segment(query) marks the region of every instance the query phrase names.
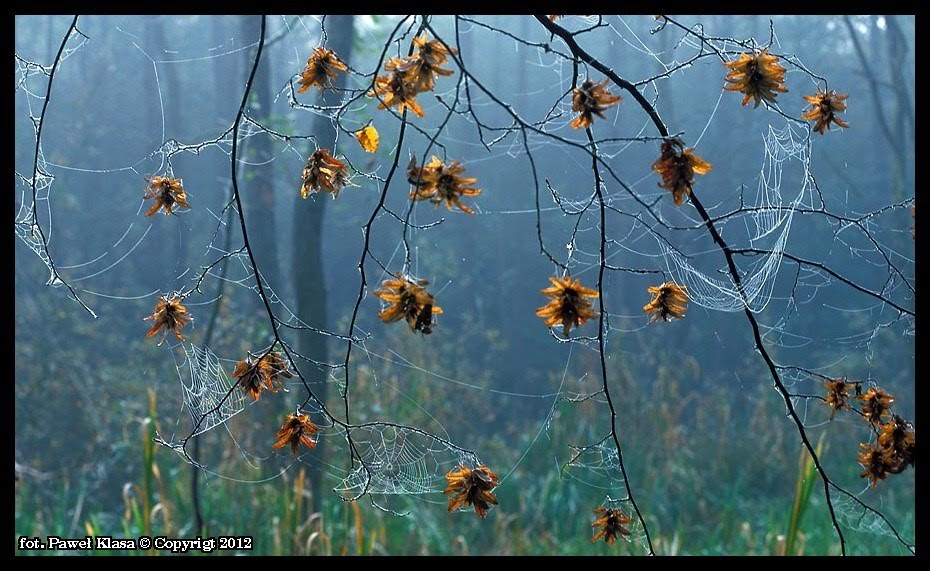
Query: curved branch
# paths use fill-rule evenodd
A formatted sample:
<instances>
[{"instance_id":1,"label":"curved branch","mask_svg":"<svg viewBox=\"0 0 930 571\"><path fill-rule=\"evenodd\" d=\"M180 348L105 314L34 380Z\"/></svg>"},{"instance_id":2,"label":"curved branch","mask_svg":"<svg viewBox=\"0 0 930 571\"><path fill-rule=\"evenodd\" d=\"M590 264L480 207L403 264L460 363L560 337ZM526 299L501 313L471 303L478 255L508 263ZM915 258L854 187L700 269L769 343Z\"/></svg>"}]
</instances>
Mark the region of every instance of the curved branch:
<instances>
[{"instance_id":1,"label":"curved branch","mask_svg":"<svg viewBox=\"0 0 930 571\"><path fill-rule=\"evenodd\" d=\"M602 189L602 183L597 160L597 149L590 128L585 128L592 153L592 166L595 182L595 193L599 204L600 234L599 265L597 287L599 297L598 342L600 367L602 378L603 389L611 415L611 434L618 457L619 465L624 481L626 491L637 517L642 525L650 556L655 554L646 522L634 498L623 460L622 450L617 431L617 413L610 391L607 377L605 328L606 320L606 315L604 291L604 273L607 268L606 257L606 211Z\"/></svg>"},{"instance_id":2,"label":"curved branch","mask_svg":"<svg viewBox=\"0 0 930 571\"><path fill-rule=\"evenodd\" d=\"M52 66L48 73L49 77L45 96L41 112L36 127L36 140L34 152L33 171L30 183L32 198L32 214L33 230L38 231L43 251L47 259L51 273L51 277L48 283L53 285L56 281L66 286L72 296L94 319L98 316L79 297L69 282L63 279L56 269L54 261L48 249L48 239L42 227L38 217L36 208L37 200L37 180L39 172L39 159L41 152L42 131L44 126L46 113L50 102L54 78L62 59L67 42L75 30L79 15L74 15L71 23L61 42Z\"/></svg>"},{"instance_id":3,"label":"curved branch","mask_svg":"<svg viewBox=\"0 0 930 571\"><path fill-rule=\"evenodd\" d=\"M367 286L367 277L365 269L365 262L370 254L370 246L371 230L376 217L384 205L388 189L398 166L399 157L405 134L407 122L406 118L407 112L406 107L403 112L401 125L399 131L394 159L383 186L378 203L364 226L364 243L361 256L357 266L360 273L360 281L359 290L350 321L348 336L350 340L354 335L358 314ZM344 377L345 383L343 390L343 398L345 405L345 422L350 424L349 406L350 371L349 364L354 344L350 341L347 345L346 355L343 364L345 371Z\"/></svg>"},{"instance_id":4,"label":"curved branch","mask_svg":"<svg viewBox=\"0 0 930 571\"><path fill-rule=\"evenodd\" d=\"M655 108L632 83L622 78L611 69L585 51L575 40L573 34L551 21L546 16L540 15L533 16L552 34L561 38L577 58L603 73L617 85L631 94L649 116L663 137L669 137L668 130Z\"/></svg>"},{"instance_id":5,"label":"curved branch","mask_svg":"<svg viewBox=\"0 0 930 571\"><path fill-rule=\"evenodd\" d=\"M290 360L290 355L285 345L281 342L277 318L272 310L270 301L266 292L264 286L249 238L238 182L238 135L261 58L264 46L266 29L266 16L262 15L260 34L256 53L243 95L232 129L232 147L230 157L232 187L243 239L243 243L250 262L257 286L258 293L266 310L276 343L281 345ZM311 398L320 406L322 411L332 422L339 423L337 419L327 410L325 403L316 398L303 376L298 372L299 376ZM269 352L274 344L268 348Z\"/></svg>"},{"instance_id":6,"label":"curved branch","mask_svg":"<svg viewBox=\"0 0 930 571\"><path fill-rule=\"evenodd\" d=\"M691 202L697 210L713 240L725 257L727 268L743 304L744 312L751 326L756 347L766 364L777 390L782 397L790 417L796 426L804 446L811 456L823 484L825 497L833 526L840 540L842 554L846 555L846 540L837 518L831 498L830 487L832 483L820 461L815 449L809 439L805 428L792 403L790 394L781 379L777 368L764 345L757 320L749 307L740 275L733 259L733 252L719 233L696 193L692 189ZM579 46L571 33L542 16L534 16L546 29L563 39L570 50L580 59L606 75L620 87L629 92L651 118L657 130L664 136L668 136L668 130L655 109L629 82L621 78L609 68L594 58Z\"/></svg>"}]
</instances>

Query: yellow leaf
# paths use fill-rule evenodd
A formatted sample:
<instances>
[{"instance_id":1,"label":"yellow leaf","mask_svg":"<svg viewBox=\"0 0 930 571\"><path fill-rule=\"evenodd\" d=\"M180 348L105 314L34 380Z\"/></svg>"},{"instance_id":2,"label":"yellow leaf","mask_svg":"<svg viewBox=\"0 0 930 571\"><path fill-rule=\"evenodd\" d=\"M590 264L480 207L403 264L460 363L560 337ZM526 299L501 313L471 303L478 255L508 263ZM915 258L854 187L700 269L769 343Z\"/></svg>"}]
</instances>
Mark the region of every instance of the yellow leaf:
<instances>
[{"instance_id":1,"label":"yellow leaf","mask_svg":"<svg viewBox=\"0 0 930 571\"><path fill-rule=\"evenodd\" d=\"M355 133L356 138L364 150L370 153L374 153L377 151L379 143L379 134L375 127L369 124L369 125Z\"/></svg>"}]
</instances>

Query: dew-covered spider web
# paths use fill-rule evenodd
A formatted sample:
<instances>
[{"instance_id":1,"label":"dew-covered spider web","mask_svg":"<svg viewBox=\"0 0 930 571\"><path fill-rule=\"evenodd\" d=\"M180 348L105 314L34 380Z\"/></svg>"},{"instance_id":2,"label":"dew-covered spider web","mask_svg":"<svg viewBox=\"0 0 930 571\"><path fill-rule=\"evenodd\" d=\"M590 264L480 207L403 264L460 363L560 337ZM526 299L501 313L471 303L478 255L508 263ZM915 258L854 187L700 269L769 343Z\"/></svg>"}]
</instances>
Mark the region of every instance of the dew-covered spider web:
<instances>
[{"instance_id":1,"label":"dew-covered spider web","mask_svg":"<svg viewBox=\"0 0 930 571\"><path fill-rule=\"evenodd\" d=\"M184 347L186 365L189 372L188 382L182 382L184 402L188 409L194 428L192 433L193 437L208 431L224 423L237 414L243 411L245 404L245 397L242 391L234 390L234 384L230 380L224 367L208 347L198 348L192 344Z\"/></svg>"},{"instance_id":2,"label":"dew-covered spider web","mask_svg":"<svg viewBox=\"0 0 930 571\"><path fill-rule=\"evenodd\" d=\"M841 377L892 389L902 413L913 417L914 263L910 191L875 193L883 173L855 159L868 87L803 43L788 18L753 23L717 17L569 16L554 20L555 32L531 16L356 16L345 42L345 19L328 16L82 16L16 21L53 37L44 51L17 40L15 79L17 288L54 287L39 294L76 322L94 316L95 361L115 362L158 393L159 441L215 482L263 486L305 469L331 500L362 500L398 516L445 518L449 473L486 464L496 475L501 513L518 513L567 541L588 542L599 505L634 517L623 549L646 554L669 544L667 521L699 529L671 504L745 494L746 525L762 526L753 503L777 494L744 484L761 477L790 503L799 443L828 434L822 465L831 490L830 511L818 483L813 518L830 538L835 526L850 533L850 551L866 550L858 533L912 549L913 470L869 488L856 461L856 446L878 437L850 410L830 422L822 383ZM416 98L424 113L378 108L385 95L373 91L390 58L405 58L423 33L450 48L434 87ZM791 90L755 109L724 89L725 61L765 48L780 56ZM566 335L561 322L547 329L537 314L550 278L568 275L599 292L589 314ZM693 181L693 196L677 207L653 166L663 141L676 137L714 168ZM461 198L469 211L442 200L413 202L419 182L407 165L425 165L433 157L447 165L457 160L482 193ZM851 129L818 133L801 117L802 94L815 93L832 73L830 87L850 91ZM594 115L591 131L574 128L573 90L591 77L624 99ZM349 52L334 89L301 88L301 71L317 46ZM323 149L345 164L345 187L300 197L309 157ZM392 280L405 280L433 296L429 310L387 322L392 297L374 293ZM686 288L687 316L651 322L647 289L666 283ZM180 180L190 206L146 216L154 202L142 196L156 177ZM161 298L182 300L191 321L175 333L170 324L148 337ZM250 393L234 372L265 358L281 360L261 390ZM287 439L286 419L305 415L320 431L294 448ZM370 124L381 134L377 153L362 150L356 136ZM617 73L642 100L611 79Z\"/></svg>"},{"instance_id":3,"label":"dew-covered spider web","mask_svg":"<svg viewBox=\"0 0 930 571\"><path fill-rule=\"evenodd\" d=\"M697 269L677 251L658 241L668 263L668 270L678 283L686 285L692 302L714 311L736 312L747 306L756 313L764 310L772 295L785 248L788 243L792 220L798 207L805 204L812 207L813 200L808 152L810 141L792 125L786 125L783 130L776 132L771 126L763 139L764 162L759 174L756 196L751 201L755 209L748 217L753 225L749 245L764 248L769 252L746 266L742 279L742 288L738 288L731 280L721 279ZM798 171L788 181L793 191L788 197L781 196L785 165Z\"/></svg>"},{"instance_id":4,"label":"dew-covered spider web","mask_svg":"<svg viewBox=\"0 0 930 571\"><path fill-rule=\"evenodd\" d=\"M336 488L337 493L347 499L355 499L365 494L384 495L403 495L441 492L446 486L445 474L459 466L478 466L480 462L474 453L450 447L448 442L430 434L414 429L376 423L351 429L353 440L359 444L362 464L350 473Z\"/></svg>"}]
</instances>

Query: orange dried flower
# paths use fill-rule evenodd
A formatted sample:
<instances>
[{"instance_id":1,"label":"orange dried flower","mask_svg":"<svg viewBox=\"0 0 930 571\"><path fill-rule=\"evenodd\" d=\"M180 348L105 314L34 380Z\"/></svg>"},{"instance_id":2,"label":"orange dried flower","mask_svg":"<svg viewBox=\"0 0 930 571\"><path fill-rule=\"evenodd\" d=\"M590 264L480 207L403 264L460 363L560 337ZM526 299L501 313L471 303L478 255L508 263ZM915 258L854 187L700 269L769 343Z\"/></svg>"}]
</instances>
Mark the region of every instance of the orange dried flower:
<instances>
[{"instance_id":1,"label":"orange dried flower","mask_svg":"<svg viewBox=\"0 0 930 571\"><path fill-rule=\"evenodd\" d=\"M852 408L848 402L850 395L848 391L851 384L843 379L839 379L835 381L827 381L823 382L823 386L827 389L825 400L822 404L831 407L830 421L832 421L839 410Z\"/></svg>"},{"instance_id":2,"label":"orange dried flower","mask_svg":"<svg viewBox=\"0 0 930 571\"><path fill-rule=\"evenodd\" d=\"M385 70L389 71L400 77L408 90L414 95L422 92L434 90L436 77L440 75L449 76L454 74L453 70L445 69L440 66L447 61L449 55L458 52L454 49L447 47L437 39L429 40L427 34L425 33L413 39L414 47L418 48L416 53L410 56L401 58L390 58L384 65Z\"/></svg>"},{"instance_id":3,"label":"orange dried flower","mask_svg":"<svg viewBox=\"0 0 930 571\"><path fill-rule=\"evenodd\" d=\"M893 415L892 420L881 426L877 440L878 446L884 451L884 460L888 467L888 471L892 473L900 473L909 465L914 466L916 459L916 439L915 430L912 424L897 415Z\"/></svg>"},{"instance_id":4,"label":"orange dried flower","mask_svg":"<svg viewBox=\"0 0 930 571\"><path fill-rule=\"evenodd\" d=\"M190 208L187 202L187 196L180 178L171 178L167 176L155 176L145 179L150 185L144 191L144 199L150 199L154 198L154 203L145 216L148 217L154 215L159 209L163 209L166 215L172 214L174 208L179 207Z\"/></svg>"},{"instance_id":5,"label":"orange dried flower","mask_svg":"<svg viewBox=\"0 0 930 571\"><path fill-rule=\"evenodd\" d=\"M446 62L449 55L458 53L458 51L451 47L447 48L442 42L437 39L429 40L427 34L423 34L414 38L413 42L418 51L418 56L426 62L433 66L439 66Z\"/></svg>"},{"instance_id":6,"label":"orange dried flower","mask_svg":"<svg viewBox=\"0 0 930 571\"><path fill-rule=\"evenodd\" d=\"M448 485L443 494L450 494L448 509L451 512L461 508L473 507L478 517L484 517L491 504L498 506L499 502L491 491L497 486L499 479L485 464L472 469L460 466L445 475Z\"/></svg>"},{"instance_id":7,"label":"orange dried flower","mask_svg":"<svg viewBox=\"0 0 930 571\"><path fill-rule=\"evenodd\" d=\"M778 94L789 91L784 84L784 74L787 70L777 63L780 58L769 54L767 48L756 54L741 53L737 60L723 63L730 70L725 79L731 84L724 87L725 90L742 92L745 96L742 102L743 107L751 100L755 101L754 108L764 100L770 103L774 103Z\"/></svg>"},{"instance_id":8,"label":"orange dried flower","mask_svg":"<svg viewBox=\"0 0 930 571\"><path fill-rule=\"evenodd\" d=\"M704 175L714 167L697 156L693 154L694 148L684 149L684 142L677 138L664 140L661 146L661 156L652 164L652 170L660 174L663 180L659 186L672 192L674 203L678 206L682 206L684 196L691 193L695 174Z\"/></svg>"},{"instance_id":9,"label":"orange dried flower","mask_svg":"<svg viewBox=\"0 0 930 571\"><path fill-rule=\"evenodd\" d=\"M342 187L349 183L348 165L329 155L329 149L319 149L310 155L307 164L302 172L301 198L307 198L312 192L323 191L332 193L334 199L337 198Z\"/></svg>"},{"instance_id":10,"label":"orange dried flower","mask_svg":"<svg viewBox=\"0 0 930 571\"><path fill-rule=\"evenodd\" d=\"M165 335L162 339L162 343L170 330L178 339L184 341L180 331L192 320L186 309L181 303L181 297L176 297L168 301L166 296L161 296L156 306L155 312L151 315L145 318L146 321L154 321L153 326L146 335L146 338L150 338L157 334L160 330L165 329Z\"/></svg>"},{"instance_id":11,"label":"orange dried flower","mask_svg":"<svg viewBox=\"0 0 930 571\"><path fill-rule=\"evenodd\" d=\"M621 100L620 95L611 95L606 86L608 79L597 83L588 79L583 82L581 86L574 89L572 101L572 110L581 114L571 122L571 126L575 129L587 128L593 124L593 113L604 119L603 111Z\"/></svg>"},{"instance_id":12,"label":"orange dried flower","mask_svg":"<svg viewBox=\"0 0 930 571\"><path fill-rule=\"evenodd\" d=\"M473 214L473 210L461 202L462 196L478 196L483 190L470 186L477 182L476 178L459 176L467 170L457 161L453 161L447 166L434 155L429 162L422 167L416 167L416 157L413 156L407 168L408 182L414 186L410 192L409 198L415 201L428 200L436 206L444 202L449 211L454 205L467 214Z\"/></svg>"},{"instance_id":13,"label":"orange dried flower","mask_svg":"<svg viewBox=\"0 0 930 571\"><path fill-rule=\"evenodd\" d=\"M433 319L434 315L443 313L442 308L435 304L435 299L422 287L428 284L428 280L419 280L415 281L398 273L396 279L384 280L381 285L382 289L376 290L373 294L390 304L379 312L379 317L382 321L387 323L405 319L412 332L420 331L425 335L430 334L434 324Z\"/></svg>"},{"instance_id":14,"label":"orange dried flower","mask_svg":"<svg viewBox=\"0 0 930 571\"><path fill-rule=\"evenodd\" d=\"M893 396L882 389L873 385L865 394L857 395L856 398L861 401L864 419L876 426L882 422L882 418L890 416L890 410L895 400Z\"/></svg>"},{"instance_id":15,"label":"orange dried flower","mask_svg":"<svg viewBox=\"0 0 930 571\"><path fill-rule=\"evenodd\" d=\"M403 77L403 80L413 93L417 94L426 91L434 91L436 74L445 76L452 75L455 71L432 66L420 58L413 56L406 58L392 58L385 63L385 69L396 73Z\"/></svg>"},{"instance_id":16,"label":"orange dried flower","mask_svg":"<svg viewBox=\"0 0 930 571\"><path fill-rule=\"evenodd\" d=\"M571 276L559 277L554 276L549 278L553 285L539 292L551 299L548 303L536 310L536 316L545 319L545 326L550 327L561 323L563 328L563 335L568 337L572 327L577 327L583 324L594 315L592 304L588 299L594 299L599 297L599 291L582 286L577 278L573 280Z\"/></svg>"},{"instance_id":17,"label":"orange dried flower","mask_svg":"<svg viewBox=\"0 0 930 571\"><path fill-rule=\"evenodd\" d=\"M870 487L875 488L878 482L886 478L889 473L888 466L885 461L885 451L880 447L873 445L860 444L861 451L857 454L857 462L864 468L859 477L867 477L870 481Z\"/></svg>"},{"instance_id":18,"label":"orange dried flower","mask_svg":"<svg viewBox=\"0 0 930 571\"><path fill-rule=\"evenodd\" d=\"M237 379L237 385L249 394L255 400L259 399L263 391L277 392L283 388L282 377L290 378L294 377L288 370L288 363L279 352L268 352L256 361L250 353L246 360L238 361L232 376Z\"/></svg>"},{"instance_id":19,"label":"orange dried flower","mask_svg":"<svg viewBox=\"0 0 930 571\"><path fill-rule=\"evenodd\" d=\"M845 121L837 116L837 113L845 111L846 107L845 100L850 96L847 94L837 94L835 90L823 91L818 86L818 93L811 96L804 96L804 99L811 104L810 108L802 115L802 119L815 121L814 130L819 132L823 135L831 126L832 122L842 128L848 128L849 124Z\"/></svg>"},{"instance_id":20,"label":"orange dried flower","mask_svg":"<svg viewBox=\"0 0 930 571\"><path fill-rule=\"evenodd\" d=\"M345 72L349 69L336 55L334 51L321 47L316 47L308 60L305 69L301 72L299 93L305 92L312 86L316 86L321 92L325 87L333 88L332 81L337 78L339 71Z\"/></svg>"},{"instance_id":21,"label":"orange dried flower","mask_svg":"<svg viewBox=\"0 0 930 571\"><path fill-rule=\"evenodd\" d=\"M424 117L424 112L416 100L417 91L414 84L405 80L404 72L395 71L389 75L376 77L374 89L368 93L368 97L378 97L380 102L377 109L384 109L397 106L397 113L402 113L407 108L419 117ZM386 69L390 62L385 62Z\"/></svg>"},{"instance_id":22,"label":"orange dried flower","mask_svg":"<svg viewBox=\"0 0 930 571\"><path fill-rule=\"evenodd\" d=\"M671 318L684 319L688 300L687 288L672 282L667 282L657 286L651 286L647 288L648 293L654 294L652 300L642 308L647 313L652 313L650 323L655 323L661 318L664 322L669 322Z\"/></svg>"},{"instance_id":23,"label":"orange dried flower","mask_svg":"<svg viewBox=\"0 0 930 571\"><path fill-rule=\"evenodd\" d=\"M405 81L409 82L417 93L434 90L436 76L449 76L454 74L453 70L445 69L440 66L447 61L449 55L459 53L453 48L448 48L437 39L429 40L425 33L413 39L413 43L417 50L416 54L408 58L399 59L395 58L385 63L385 69L389 71L398 71L404 74Z\"/></svg>"},{"instance_id":24,"label":"orange dried flower","mask_svg":"<svg viewBox=\"0 0 930 571\"><path fill-rule=\"evenodd\" d=\"M273 448L277 449L289 444L296 459L298 456L298 447L301 443L309 449L313 449L317 443L317 439L316 434L323 430L311 421L309 415L300 413L291 413L286 416L284 424L281 428L275 435L278 440L273 444Z\"/></svg>"},{"instance_id":25,"label":"orange dried flower","mask_svg":"<svg viewBox=\"0 0 930 571\"><path fill-rule=\"evenodd\" d=\"M626 536L631 536L631 531L626 526L634 522L633 518L627 515L619 508L611 508L609 509L602 505L593 512L598 516L592 526L600 528L591 540L592 543L596 542L603 537L606 542L612 545L617 537Z\"/></svg>"}]
</instances>

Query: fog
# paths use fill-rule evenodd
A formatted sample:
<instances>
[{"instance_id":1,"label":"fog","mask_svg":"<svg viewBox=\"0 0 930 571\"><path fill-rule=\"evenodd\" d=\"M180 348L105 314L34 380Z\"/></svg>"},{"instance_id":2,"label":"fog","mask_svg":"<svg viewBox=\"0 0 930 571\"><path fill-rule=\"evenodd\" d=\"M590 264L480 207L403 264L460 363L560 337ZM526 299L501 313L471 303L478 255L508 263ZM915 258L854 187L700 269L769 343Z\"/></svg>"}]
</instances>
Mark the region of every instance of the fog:
<instances>
[{"instance_id":1,"label":"fog","mask_svg":"<svg viewBox=\"0 0 930 571\"><path fill-rule=\"evenodd\" d=\"M914 537L914 470L887 466L873 487L856 456L896 422L913 433L915 409L915 17L906 16L428 16L79 16L29 15L15 18L14 101L16 536L249 536L253 554L912 554ZM391 58L414 58L416 37L433 40L432 87L413 95L424 116L392 104L375 77L391 78ZM766 48L786 70L778 99L746 102L726 63ZM539 293L566 274L591 290L590 311L547 327L537 309L566 299ZM678 207L658 165L663 142L676 138L711 169L694 168ZM472 496L457 510L452 473L483 466L495 474L494 504L484 517ZM443 195L410 200L429 177L432 155L449 171L456 160L481 194ZM308 161L321 148L344 165L348 180L337 194L316 186L301 197ZM665 282L684 286L688 300L684 317L666 319L643 310ZM623 99L594 110L590 129L572 127L586 78ZM823 134L803 116L817 90L850 96ZM318 46L331 49L346 67L301 91L302 72ZM617 543L595 542L600 505L631 517ZM251 395L236 370L272 355L284 361ZM871 424L858 395L879 387L894 396L893 409ZM158 329L161 296L182 302L192 322ZM164 197L155 177L179 178L187 200L147 215ZM288 414L306 414L320 432L292 442L283 428ZM387 323L392 289L400 285L423 296ZM364 150L355 135L370 124L380 136L376 153ZM846 381L850 409L832 400L827 382Z\"/></svg>"}]
</instances>

